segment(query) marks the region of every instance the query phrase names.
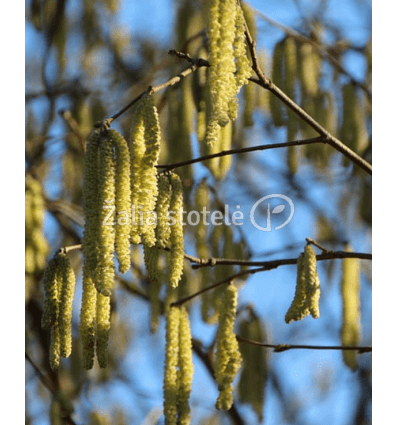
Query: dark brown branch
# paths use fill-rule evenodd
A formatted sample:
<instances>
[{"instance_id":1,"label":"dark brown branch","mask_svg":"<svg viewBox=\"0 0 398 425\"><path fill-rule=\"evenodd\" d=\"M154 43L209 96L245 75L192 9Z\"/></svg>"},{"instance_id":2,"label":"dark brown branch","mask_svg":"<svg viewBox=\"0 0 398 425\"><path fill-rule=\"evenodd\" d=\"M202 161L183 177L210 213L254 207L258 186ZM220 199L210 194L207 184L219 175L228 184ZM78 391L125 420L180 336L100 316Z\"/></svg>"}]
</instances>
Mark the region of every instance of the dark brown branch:
<instances>
[{"instance_id":1,"label":"dark brown branch","mask_svg":"<svg viewBox=\"0 0 398 425\"><path fill-rule=\"evenodd\" d=\"M266 261L250 261L235 259L211 258L207 259L194 259L189 261L196 263L191 268L196 269L203 267L212 267L218 265L229 265L252 266L261 266L267 270L273 269L283 265L291 265L297 263L297 258L282 259ZM317 260L320 261L335 259L354 258L366 260L372 260L372 254L355 252L335 251L328 251L316 256Z\"/></svg>"},{"instance_id":2,"label":"dark brown branch","mask_svg":"<svg viewBox=\"0 0 398 425\"><path fill-rule=\"evenodd\" d=\"M184 161L172 164L162 165L158 165L155 167L164 169L168 171L172 170L179 167L185 166L219 157L236 154L240 154L244 153L257 151L270 149L283 148L291 146L305 145L309 144L320 143L327 143L327 138L322 136L313 138L281 143L270 144L255 146L244 148L227 150L204 156L197 158Z\"/></svg>"},{"instance_id":3,"label":"dark brown branch","mask_svg":"<svg viewBox=\"0 0 398 425\"><path fill-rule=\"evenodd\" d=\"M364 346L329 346L307 345L283 344L276 344L278 345L262 343L257 341L251 340L246 339L236 335L237 340L240 342L247 343L267 348L273 348L274 352L281 352L293 349L301 349L324 350L345 350L358 351L358 354L372 352L372 347Z\"/></svg>"}]
</instances>

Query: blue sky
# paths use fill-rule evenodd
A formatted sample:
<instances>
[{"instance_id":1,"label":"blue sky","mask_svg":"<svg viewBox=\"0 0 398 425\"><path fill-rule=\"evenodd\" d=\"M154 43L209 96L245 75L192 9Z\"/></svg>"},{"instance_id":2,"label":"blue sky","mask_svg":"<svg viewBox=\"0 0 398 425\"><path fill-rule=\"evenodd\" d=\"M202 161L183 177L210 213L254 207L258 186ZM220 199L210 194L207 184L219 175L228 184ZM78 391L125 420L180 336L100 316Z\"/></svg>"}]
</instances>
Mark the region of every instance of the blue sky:
<instances>
[{"instance_id":1,"label":"blue sky","mask_svg":"<svg viewBox=\"0 0 398 425\"><path fill-rule=\"evenodd\" d=\"M358 394L351 372L342 364L341 352L295 350L277 354L270 354L271 363L274 370L283 375L283 387L303 408L302 422L310 425L325 422L338 425L349 424L349 414L352 408L349 398ZM303 343L301 332L299 340L295 335L298 328L305 330L308 337L304 343L313 344L338 345L341 308L338 290L339 275L329 282L325 269L326 263L319 266L321 282L327 282L321 302L322 317L317 322L309 318L302 322L285 325L284 316L293 296L296 270L291 265L251 276L240 293L240 302L252 302L267 325L267 330L273 343ZM110 400L104 391L90 394L86 402L103 409L118 399L123 407L133 402L144 408L131 413L140 424L144 419L144 412L161 407L162 391L160 378L163 367L163 333L162 329L154 336L147 335L147 305L139 301L134 301L134 309L122 305L122 313L130 312L128 319L136 336L122 365L129 370L128 376L131 382L139 382L140 393L134 394L126 384L116 384L111 390L112 396ZM167 49L171 48L172 26L175 10L173 1L122 1L119 13L115 19L138 34L154 38ZM259 253L283 248L287 242L298 244L297 249L286 253L285 257L294 257L301 251L307 237L315 237L313 225L314 217L304 202L294 199L296 213L289 225L277 232L261 233L247 222L242 228L249 241L254 252ZM364 45L369 35L366 23L352 2L330 1L326 15L331 23L339 23L344 30L343 35L355 44ZM319 207L327 210L329 216L338 219L336 206L327 201L343 189L337 179L328 184L318 181L307 166L298 175L299 180L308 190L309 195ZM195 358L195 374L192 401L194 415L201 415L212 411L217 392L201 363ZM284 180L275 172L283 166L283 157L280 150L256 153L256 160L267 171L264 186L264 195L271 193L285 193ZM294 27L300 16L294 6L295 2L286 0L278 2L257 0L249 3L261 12L286 25ZM253 200L245 196L232 178L224 183L225 202L233 206L240 204L247 218ZM362 345L371 345L369 325L371 320L371 288L368 281L363 277L361 282L364 313ZM363 229L355 228L353 222L341 223L341 229L353 243L355 251L370 252L369 235L363 236ZM257 48L270 50L284 34L258 19L259 35ZM267 392L264 424L283 423L283 408L271 390ZM27 25L25 34L26 61L30 61L43 46L33 30ZM192 335L209 341L216 328L201 324L197 319L197 309L193 307ZM326 376L334 387L322 400L316 399L312 389L315 383ZM364 69L356 54L348 56L344 64L354 76L362 80ZM60 161L55 160L46 191L50 197L57 197L59 190L55 177L59 171ZM50 132L61 138L54 142L49 151L55 158L61 158L63 145L61 141L62 125L54 125ZM253 144L269 143L284 141L284 135L276 134L275 139L254 130L252 136ZM47 424L46 407L26 398L29 406L43 413L34 424ZM304 0L302 13L306 14L313 9L315 2ZM35 101L35 111L45 114L46 106L42 101ZM46 234L53 239L53 223L49 220L46 224ZM241 413L251 422L254 417L250 409L244 408ZM205 172L199 165L195 170L195 179L199 180ZM79 8L79 2L70 2L71 13ZM367 354L360 356L360 361L369 362L372 356ZM250 178L258 178L255 170L250 170ZM266 259L280 258L282 254L276 254ZM58 109L66 107L60 99ZM116 296L123 297L121 289ZM28 82L26 90L30 89Z\"/></svg>"}]
</instances>

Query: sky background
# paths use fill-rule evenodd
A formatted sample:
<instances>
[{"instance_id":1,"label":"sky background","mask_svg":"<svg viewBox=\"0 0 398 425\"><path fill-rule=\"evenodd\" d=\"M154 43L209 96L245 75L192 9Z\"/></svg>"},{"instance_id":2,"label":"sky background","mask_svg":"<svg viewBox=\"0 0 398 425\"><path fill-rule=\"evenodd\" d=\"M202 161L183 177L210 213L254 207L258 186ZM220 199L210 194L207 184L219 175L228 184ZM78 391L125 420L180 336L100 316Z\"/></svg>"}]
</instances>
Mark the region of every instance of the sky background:
<instances>
[{"instance_id":1,"label":"sky background","mask_svg":"<svg viewBox=\"0 0 398 425\"><path fill-rule=\"evenodd\" d=\"M304 405L302 423L311 424L327 423L339 425L350 424L353 405L350 397L358 393L358 388L353 387L352 373L342 363L340 351L325 351L294 350L279 354L270 354L273 369L285 375L284 386ZM290 304L294 290L296 270L294 266L286 266L250 277L239 295L239 302L254 302L258 312L267 325L267 333L273 343L303 343L301 332L299 340L295 339L295 329L308 327L308 338L304 343L339 345L341 310L338 285L340 277L337 273L332 281L327 280L325 262L318 265L321 282L329 282L321 288L326 296L321 297L322 318L316 322L310 319L288 325L284 324L284 316ZM140 338L134 338L122 365L131 372L129 378L140 390L133 394L129 385L118 383L107 390L113 395L110 399L103 390L89 395L85 403L105 409L119 399L121 407L131 404L143 412L139 423L145 424L145 413L150 409L161 412L163 359L164 336L161 325L157 335L147 334L147 305L137 300L133 310L130 303L120 302L120 314L128 318ZM255 229L247 221L252 203L232 178L225 183L225 200L232 208L239 204L245 216L245 223L242 229L258 259L281 259L281 252L265 257L259 254L284 248L287 242L297 244L297 249L282 255L286 257L295 257L302 249L306 237L314 237L313 217L306 204L294 199L295 214L289 225L277 232L263 233ZM173 1L123 1L115 20L128 29L133 27L135 35L141 33L154 38L167 49L172 48L172 31L175 14ZM327 13L328 20L333 24L340 23L345 35L353 44L364 45L369 35L369 27L356 8L352 8L351 2L329 1ZM312 200L334 220L339 221L338 212L328 200L343 190L344 175L333 175L332 184L326 184L316 177L310 167L304 167L299 173L298 178ZM211 411L218 392L201 363L195 359L195 374L191 402L193 422L196 414L200 416L207 410ZM263 196L272 193L283 193L287 189L281 185L278 170L283 166L280 150L256 153L256 160L266 172ZM294 28L299 16L293 1L250 1L250 5L279 22ZM371 345L369 325L372 319L371 288L363 274L361 283L362 327L362 345ZM363 228L358 227L352 218L347 221L341 220L341 230L353 243L354 251L371 252L370 239L363 236ZM258 48L271 51L284 34L258 19ZM282 408L272 391L267 391L264 424L282 423ZM25 59L28 63L44 47L32 28L28 24L25 29ZM32 386L31 397L27 386L27 401L29 408L37 413L35 424L47 424L47 406L35 401L34 393L37 383L32 380L27 384ZM192 335L206 341L212 340L215 328L201 323L195 306L192 310ZM333 389L323 400L315 399L312 388L317 379L321 379L327 374ZM343 64L351 74L362 81L364 73L364 65L354 53ZM252 145L284 141L284 134L276 132L274 140L258 131L261 125L258 121L259 128L252 129ZM48 196L56 198L60 190L51 174L45 188ZM50 243L57 249L53 223L47 218L45 231ZM301 13L307 15L318 2L304 1ZM62 143L55 143L49 154L62 157ZM74 317L78 317L81 289L77 284ZM194 166L195 180L207 173L203 166ZM250 408L242 408L242 415L249 421L255 418ZM51 129L52 134L61 136L63 129L59 118L59 125ZM373 356L366 354L359 356L359 362L370 362ZM37 111L45 111L45 103L38 101L34 104ZM79 1L70 1L71 12L79 9ZM59 172L59 162L54 161L53 176ZM248 177L258 179L254 168ZM72 39L66 48L76 49ZM57 109L67 107L60 99ZM111 104L109 112L119 109ZM73 63L69 72L73 75ZM124 294L119 290L118 298Z\"/></svg>"}]
</instances>

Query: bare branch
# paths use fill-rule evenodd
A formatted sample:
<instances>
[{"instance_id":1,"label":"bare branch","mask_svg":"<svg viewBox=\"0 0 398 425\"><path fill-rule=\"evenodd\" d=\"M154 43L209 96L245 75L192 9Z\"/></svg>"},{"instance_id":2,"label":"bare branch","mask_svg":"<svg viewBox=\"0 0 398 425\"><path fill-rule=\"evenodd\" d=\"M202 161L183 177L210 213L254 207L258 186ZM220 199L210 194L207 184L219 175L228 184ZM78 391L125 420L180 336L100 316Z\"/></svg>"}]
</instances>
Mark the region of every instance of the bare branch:
<instances>
[{"instance_id":1,"label":"bare branch","mask_svg":"<svg viewBox=\"0 0 398 425\"><path fill-rule=\"evenodd\" d=\"M301 349L324 350L343 350L358 351L358 354L367 353L372 351L372 347L364 346L329 346L307 345L281 344L273 345L275 344L268 344L246 339L236 335L237 341L263 347L268 348L273 348L275 352L281 352L293 349Z\"/></svg>"}]
</instances>

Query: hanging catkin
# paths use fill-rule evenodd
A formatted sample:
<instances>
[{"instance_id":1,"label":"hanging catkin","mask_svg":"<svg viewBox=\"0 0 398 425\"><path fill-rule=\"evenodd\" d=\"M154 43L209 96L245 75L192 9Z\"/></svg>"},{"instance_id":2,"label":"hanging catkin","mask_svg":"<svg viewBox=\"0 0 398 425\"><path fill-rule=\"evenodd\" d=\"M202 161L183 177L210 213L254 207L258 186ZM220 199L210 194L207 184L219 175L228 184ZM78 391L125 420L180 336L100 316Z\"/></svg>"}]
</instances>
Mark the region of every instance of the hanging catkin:
<instances>
[{"instance_id":1,"label":"hanging catkin","mask_svg":"<svg viewBox=\"0 0 398 425\"><path fill-rule=\"evenodd\" d=\"M157 173L156 166L159 158L160 142L160 130L158 114L152 94L147 94L140 101L134 110L131 128L131 201L133 220L131 232L131 241L136 244L141 242L141 235L147 246L153 246L155 243L155 235L156 217L154 213L158 191L157 186Z\"/></svg>"},{"instance_id":2,"label":"hanging catkin","mask_svg":"<svg viewBox=\"0 0 398 425\"><path fill-rule=\"evenodd\" d=\"M164 398L164 407L165 425L176 425L177 417L177 396L178 392L177 379L177 373L179 349L179 331L180 309L177 307L171 307L168 312L166 318L166 349L164 375L164 382L163 386Z\"/></svg>"},{"instance_id":3,"label":"hanging catkin","mask_svg":"<svg viewBox=\"0 0 398 425\"><path fill-rule=\"evenodd\" d=\"M96 320L97 291L93 282L92 276L85 263L83 264L83 291L81 308L80 323L79 328L82 345L82 350L83 366L87 371L93 367L95 351Z\"/></svg>"},{"instance_id":4,"label":"hanging catkin","mask_svg":"<svg viewBox=\"0 0 398 425\"><path fill-rule=\"evenodd\" d=\"M170 277L170 284L173 288L177 287L183 273L184 251L183 218L182 214L183 204L183 190L181 181L178 175L173 173L170 176L172 191L170 203L170 214L173 214L173 223L170 230L170 255L169 259Z\"/></svg>"},{"instance_id":5,"label":"hanging catkin","mask_svg":"<svg viewBox=\"0 0 398 425\"><path fill-rule=\"evenodd\" d=\"M189 399L191 391L194 370L192 358L192 347L190 325L189 316L185 307L180 307L179 330L178 372L177 379L178 391L177 398L178 420L178 424L183 425L190 425L190 412Z\"/></svg>"},{"instance_id":6,"label":"hanging catkin","mask_svg":"<svg viewBox=\"0 0 398 425\"><path fill-rule=\"evenodd\" d=\"M52 370L58 369L60 361L60 357L67 357L71 354L72 344L72 330L71 326L72 314L72 306L74 294L75 282L75 276L69 260L64 253L57 253L50 261L45 271L44 276L45 301L41 324L44 329L51 329L50 344L50 366Z\"/></svg>"},{"instance_id":7,"label":"hanging catkin","mask_svg":"<svg viewBox=\"0 0 398 425\"><path fill-rule=\"evenodd\" d=\"M100 224L100 207L98 197L99 173L99 144L100 138L99 131L95 130L90 135L87 141L84 165L83 192L83 208L85 219L85 223L83 241L83 253L85 261L87 273L94 273L98 264L98 239Z\"/></svg>"},{"instance_id":8,"label":"hanging catkin","mask_svg":"<svg viewBox=\"0 0 398 425\"><path fill-rule=\"evenodd\" d=\"M238 295L236 287L231 283L225 289L219 314L219 325L217 333L217 347L215 361L215 376L219 391L219 395L216 404L216 409L229 410L233 403L233 390L232 383L241 365L241 355L239 351L239 347L234 332L234 326L236 314L237 300Z\"/></svg>"},{"instance_id":9,"label":"hanging catkin","mask_svg":"<svg viewBox=\"0 0 398 425\"><path fill-rule=\"evenodd\" d=\"M95 284L98 292L109 297L114 285L114 275L115 271L114 260L115 238L114 214L115 202L115 164L112 140L107 136L101 137L99 149L99 167L100 171L98 188L99 218L100 223L99 228L99 233L97 241L98 245L98 265L95 271Z\"/></svg>"},{"instance_id":10,"label":"hanging catkin","mask_svg":"<svg viewBox=\"0 0 398 425\"><path fill-rule=\"evenodd\" d=\"M360 271L358 259L350 258L346 258L342 260L342 268L341 291L343 304L342 313L341 342L343 346L357 346L360 341ZM342 350L344 363L354 372L357 368L357 353L352 350ZM351 252L352 250L348 244L346 251Z\"/></svg>"},{"instance_id":11,"label":"hanging catkin","mask_svg":"<svg viewBox=\"0 0 398 425\"><path fill-rule=\"evenodd\" d=\"M244 17L241 9L234 0L209 0L208 5L208 25L207 30L209 38L209 58L211 65L209 72L210 105L211 109L206 132L206 144L211 146L216 143L219 132L219 127L223 127L236 118L238 113L238 104L236 96L243 84L247 83L247 79L251 74L250 63L246 55L244 28Z\"/></svg>"},{"instance_id":12,"label":"hanging catkin","mask_svg":"<svg viewBox=\"0 0 398 425\"><path fill-rule=\"evenodd\" d=\"M131 230L130 219L131 208L130 155L128 145L123 136L115 130L110 129L108 135L115 149L116 165L116 181L115 194L116 198L115 202L116 212L115 247L116 253L119 263L119 272L126 273L130 268L131 261L130 248L130 234Z\"/></svg>"},{"instance_id":13,"label":"hanging catkin","mask_svg":"<svg viewBox=\"0 0 398 425\"><path fill-rule=\"evenodd\" d=\"M320 283L316 265L316 255L314 250L310 244L306 244L304 251L299 257L297 263L297 274L296 289L294 299L285 316L285 322L289 323L293 321L301 320L310 314L311 314L313 318L319 318L320 314L319 308L320 288Z\"/></svg>"},{"instance_id":14,"label":"hanging catkin","mask_svg":"<svg viewBox=\"0 0 398 425\"><path fill-rule=\"evenodd\" d=\"M59 271L58 273L60 286L59 311L59 318L58 320L60 336L60 356L67 358L71 354L72 348L72 307L74 295L75 283L75 275L68 257L64 254L58 254L58 263Z\"/></svg>"}]
</instances>

